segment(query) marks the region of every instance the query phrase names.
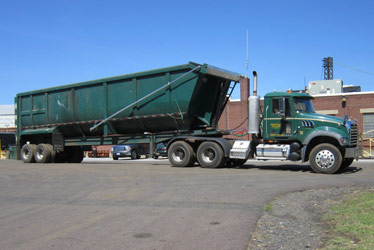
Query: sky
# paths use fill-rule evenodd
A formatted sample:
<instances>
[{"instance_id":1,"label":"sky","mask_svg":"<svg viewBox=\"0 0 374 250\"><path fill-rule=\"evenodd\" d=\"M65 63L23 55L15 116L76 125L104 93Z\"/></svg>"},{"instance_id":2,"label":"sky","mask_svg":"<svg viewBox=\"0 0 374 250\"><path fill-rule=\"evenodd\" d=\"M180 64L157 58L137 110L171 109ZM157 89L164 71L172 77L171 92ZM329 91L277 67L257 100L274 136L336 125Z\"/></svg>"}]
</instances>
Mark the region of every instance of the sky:
<instances>
[{"instance_id":1,"label":"sky","mask_svg":"<svg viewBox=\"0 0 374 250\"><path fill-rule=\"evenodd\" d=\"M261 96L274 90L303 89L308 82L323 79L322 59L329 56L334 58L334 78L343 79L345 85L360 85L363 91L374 91L374 34L373 30L374 18L374 1L366 0L285 0L267 1L239 0L223 1L219 0L161 1L118 1L108 0L104 1L32 0L19 0L9 1L1 0L0 11L0 105L12 104L17 93L95 79L194 62L210 64L228 70L252 77L251 71L256 70L258 74L258 91ZM248 29L248 69L246 69L246 33ZM235 91L234 98L240 95Z\"/></svg>"}]
</instances>

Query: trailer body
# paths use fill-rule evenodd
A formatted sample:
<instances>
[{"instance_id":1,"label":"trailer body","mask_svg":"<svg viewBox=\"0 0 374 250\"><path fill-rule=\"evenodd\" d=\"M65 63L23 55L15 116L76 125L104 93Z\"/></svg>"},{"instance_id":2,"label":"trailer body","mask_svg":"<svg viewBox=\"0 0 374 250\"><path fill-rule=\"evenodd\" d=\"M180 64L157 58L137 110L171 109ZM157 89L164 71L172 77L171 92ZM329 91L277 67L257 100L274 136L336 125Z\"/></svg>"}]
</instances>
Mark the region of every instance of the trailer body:
<instances>
[{"instance_id":1,"label":"trailer body","mask_svg":"<svg viewBox=\"0 0 374 250\"><path fill-rule=\"evenodd\" d=\"M241 80L241 75L204 64L191 63L160 69L78 83L16 94L17 129L18 149L20 150L24 144L50 144L57 153L72 149L71 147L87 147L92 145L111 144L119 144L150 141L153 137L154 142L167 140L179 134L197 134L219 136L223 133L216 132L217 125L227 100L227 93L232 81L237 82ZM95 127L100 121L104 124Z\"/></svg>"}]
</instances>

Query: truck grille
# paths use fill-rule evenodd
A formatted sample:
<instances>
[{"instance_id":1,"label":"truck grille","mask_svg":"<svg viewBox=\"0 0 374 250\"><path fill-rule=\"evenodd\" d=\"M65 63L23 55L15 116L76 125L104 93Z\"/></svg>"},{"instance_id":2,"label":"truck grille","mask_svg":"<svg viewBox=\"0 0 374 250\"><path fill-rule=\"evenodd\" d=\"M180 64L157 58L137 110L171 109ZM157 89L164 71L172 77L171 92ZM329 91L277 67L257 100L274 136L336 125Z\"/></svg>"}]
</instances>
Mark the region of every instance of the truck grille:
<instances>
[{"instance_id":1,"label":"truck grille","mask_svg":"<svg viewBox=\"0 0 374 250\"><path fill-rule=\"evenodd\" d=\"M350 134L351 146L357 146L358 138L358 130L357 125L356 123L352 123L351 125Z\"/></svg>"}]
</instances>

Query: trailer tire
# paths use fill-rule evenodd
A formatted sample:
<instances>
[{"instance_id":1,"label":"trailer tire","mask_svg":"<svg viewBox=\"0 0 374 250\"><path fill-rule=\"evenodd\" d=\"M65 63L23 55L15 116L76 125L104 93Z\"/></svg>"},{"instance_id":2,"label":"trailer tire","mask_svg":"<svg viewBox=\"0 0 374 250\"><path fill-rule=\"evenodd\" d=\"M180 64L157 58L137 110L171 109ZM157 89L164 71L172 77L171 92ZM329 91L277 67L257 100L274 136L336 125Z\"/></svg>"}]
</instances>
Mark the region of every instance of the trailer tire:
<instances>
[{"instance_id":1,"label":"trailer tire","mask_svg":"<svg viewBox=\"0 0 374 250\"><path fill-rule=\"evenodd\" d=\"M35 162L34 154L36 149L36 145L32 144L24 144L21 149L20 154L21 158L24 163L31 163Z\"/></svg>"},{"instance_id":2,"label":"trailer tire","mask_svg":"<svg viewBox=\"0 0 374 250\"><path fill-rule=\"evenodd\" d=\"M182 141L177 141L173 143L172 143L168 150L168 156L169 160L173 166L180 167L187 167L192 166L195 162L196 160L195 155L193 149L189 143Z\"/></svg>"},{"instance_id":3,"label":"trailer tire","mask_svg":"<svg viewBox=\"0 0 374 250\"><path fill-rule=\"evenodd\" d=\"M39 163L46 163L50 162L51 157L51 153L50 148L47 144L38 144L34 153L34 157L36 162Z\"/></svg>"},{"instance_id":4,"label":"trailer tire","mask_svg":"<svg viewBox=\"0 0 374 250\"><path fill-rule=\"evenodd\" d=\"M221 167L224 163L224 156L223 151L220 145L215 142L211 142L209 141L207 142L203 142L199 147L197 151L197 155L198 161L203 168L217 168Z\"/></svg>"},{"instance_id":5,"label":"trailer tire","mask_svg":"<svg viewBox=\"0 0 374 250\"><path fill-rule=\"evenodd\" d=\"M343 159L340 169L345 169L347 168L353 163L354 159L355 158L347 158Z\"/></svg>"},{"instance_id":6,"label":"trailer tire","mask_svg":"<svg viewBox=\"0 0 374 250\"><path fill-rule=\"evenodd\" d=\"M314 171L318 173L331 174L335 173L341 166L342 164L342 157L341 153L337 147L331 144L325 143L316 146L312 149L310 155L309 160L311 167Z\"/></svg>"},{"instance_id":7,"label":"trailer tire","mask_svg":"<svg viewBox=\"0 0 374 250\"><path fill-rule=\"evenodd\" d=\"M139 155L138 157L138 154L136 150L133 150L131 153L131 159L133 160L138 159Z\"/></svg>"},{"instance_id":8,"label":"trailer tire","mask_svg":"<svg viewBox=\"0 0 374 250\"><path fill-rule=\"evenodd\" d=\"M56 154L58 153L54 150L52 145L51 144L47 144L48 148L49 147L51 154L50 161L48 162L54 163L56 159Z\"/></svg>"}]
</instances>

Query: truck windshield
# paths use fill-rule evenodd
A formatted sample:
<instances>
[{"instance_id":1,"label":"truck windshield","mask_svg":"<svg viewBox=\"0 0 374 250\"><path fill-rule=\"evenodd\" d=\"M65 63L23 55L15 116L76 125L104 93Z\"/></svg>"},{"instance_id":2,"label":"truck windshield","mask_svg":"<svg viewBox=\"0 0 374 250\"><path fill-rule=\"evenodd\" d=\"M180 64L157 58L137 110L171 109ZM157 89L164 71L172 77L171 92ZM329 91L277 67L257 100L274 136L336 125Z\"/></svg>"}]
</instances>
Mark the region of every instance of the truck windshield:
<instances>
[{"instance_id":1,"label":"truck windshield","mask_svg":"<svg viewBox=\"0 0 374 250\"><path fill-rule=\"evenodd\" d=\"M296 112L309 113L313 113L315 112L314 109L311 99L308 99L294 98L294 108Z\"/></svg>"}]
</instances>

